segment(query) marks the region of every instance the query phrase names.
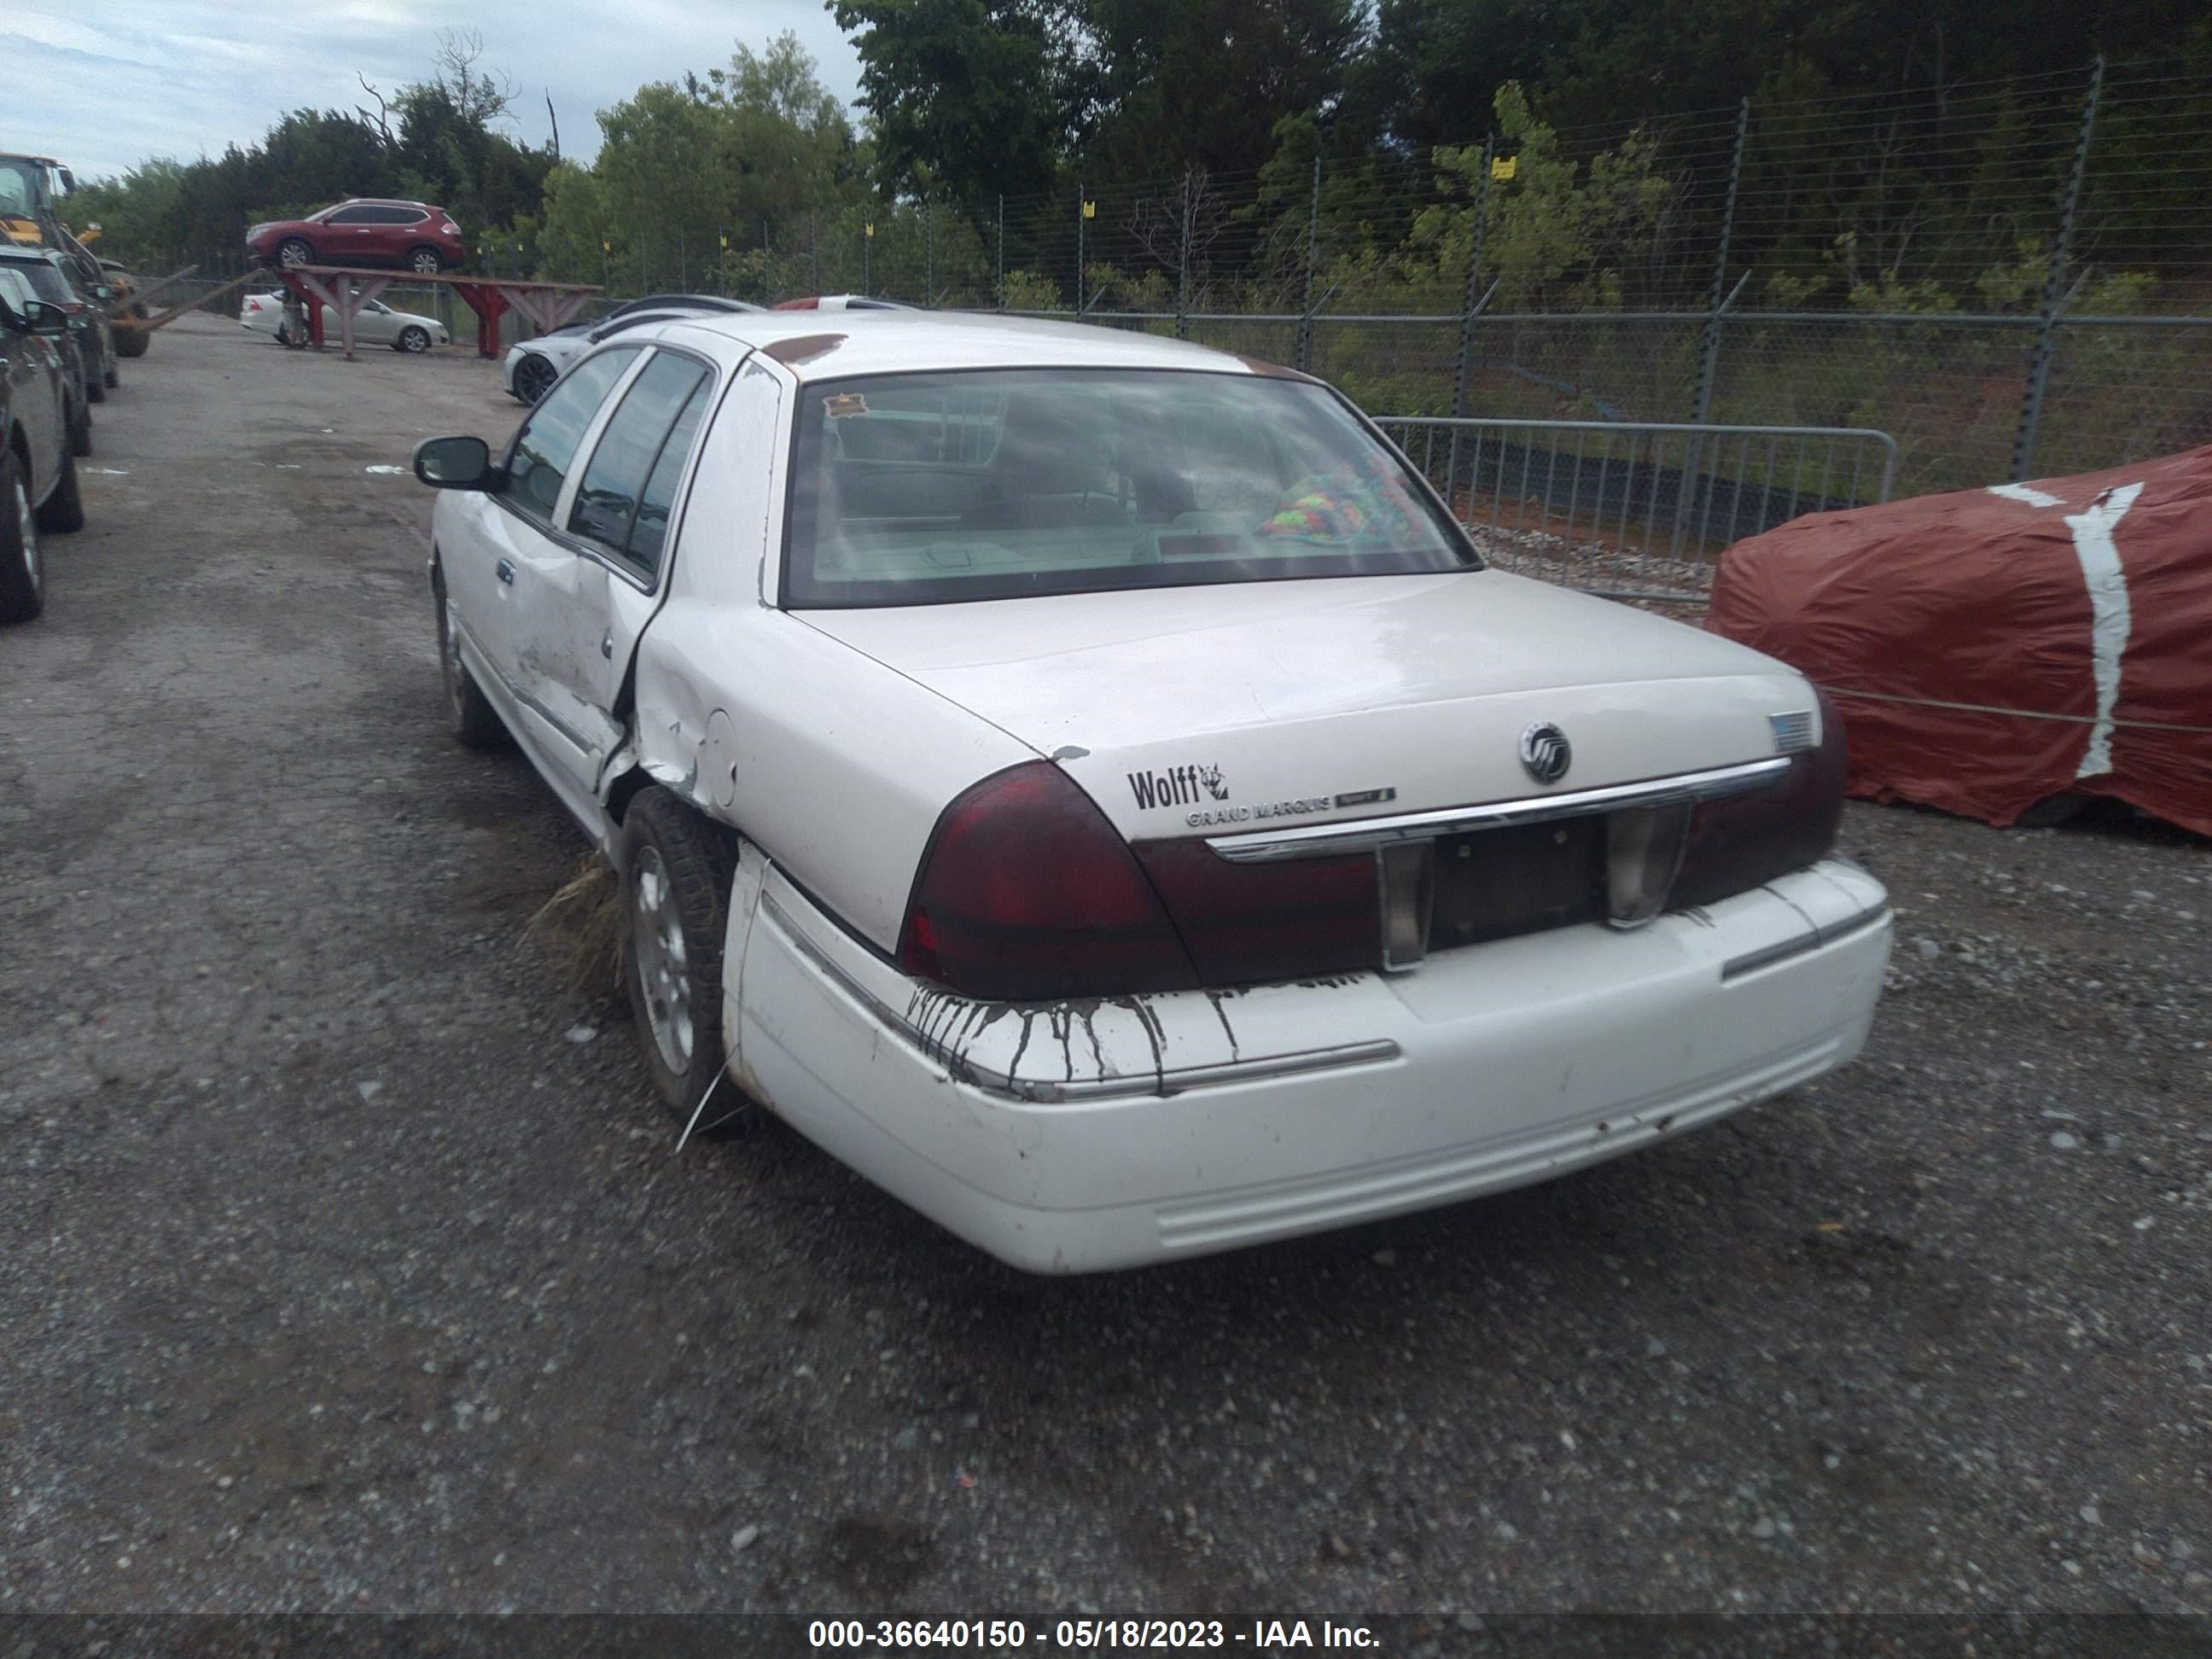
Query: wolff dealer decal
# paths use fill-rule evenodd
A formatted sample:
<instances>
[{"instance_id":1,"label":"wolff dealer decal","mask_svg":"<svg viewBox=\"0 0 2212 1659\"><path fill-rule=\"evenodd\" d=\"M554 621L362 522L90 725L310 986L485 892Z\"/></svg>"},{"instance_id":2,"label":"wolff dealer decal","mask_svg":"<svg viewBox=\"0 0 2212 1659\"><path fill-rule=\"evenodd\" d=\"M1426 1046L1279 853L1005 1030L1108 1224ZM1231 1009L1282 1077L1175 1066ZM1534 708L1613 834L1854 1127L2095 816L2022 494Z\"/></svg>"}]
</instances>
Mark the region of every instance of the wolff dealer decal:
<instances>
[{"instance_id":1,"label":"wolff dealer decal","mask_svg":"<svg viewBox=\"0 0 2212 1659\"><path fill-rule=\"evenodd\" d=\"M1218 766L1182 765L1161 773L1141 771L1127 775L1137 806L1144 811L1158 806L1187 805L1201 799L1201 787L1206 796L1218 801L1228 799L1229 790Z\"/></svg>"}]
</instances>

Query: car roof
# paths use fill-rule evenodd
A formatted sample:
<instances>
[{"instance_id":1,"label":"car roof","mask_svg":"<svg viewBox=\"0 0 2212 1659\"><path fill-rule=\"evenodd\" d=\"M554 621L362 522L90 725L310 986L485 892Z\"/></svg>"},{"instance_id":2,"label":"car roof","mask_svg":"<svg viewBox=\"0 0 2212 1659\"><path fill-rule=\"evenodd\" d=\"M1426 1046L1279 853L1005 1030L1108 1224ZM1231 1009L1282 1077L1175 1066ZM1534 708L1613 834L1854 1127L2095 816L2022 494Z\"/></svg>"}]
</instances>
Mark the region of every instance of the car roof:
<instances>
[{"instance_id":1,"label":"car roof","mask_svg":"<svg viewBox=\"0 0 2212 1659\"><path fill-rule=\"evenodd\" d=\"M818 311L696 313L643 327L666 335L712 336L757 349L778 361L804 381L862 375L992 368L1134 368L1264 375L1305 380L1312 377L1227 351L1127 330L977 313L868 309L825 314Z\"/></svg>"}]
</instances>

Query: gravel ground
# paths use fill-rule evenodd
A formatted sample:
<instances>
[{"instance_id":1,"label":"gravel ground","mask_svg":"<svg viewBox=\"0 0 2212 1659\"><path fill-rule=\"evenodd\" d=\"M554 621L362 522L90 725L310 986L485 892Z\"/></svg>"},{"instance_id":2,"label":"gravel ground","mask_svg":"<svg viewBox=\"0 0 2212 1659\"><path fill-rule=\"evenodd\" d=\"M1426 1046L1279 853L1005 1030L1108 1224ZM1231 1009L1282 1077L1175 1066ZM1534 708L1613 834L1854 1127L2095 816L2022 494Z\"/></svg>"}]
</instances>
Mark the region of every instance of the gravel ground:
<instances>
[{"instance_id":1,"label":"gravel ground","mask_svg":"<svg viewBox=\"0 0 2212 1659\"><path fill-rule=\"evenodd\" d=\"M463 356L308 356L197 318L162 333L100 415L85 533L52 542L46 617L0 636L0 1610L752 1610L997 1615L1624 1609L2197 1611L2212 1608L2211 860L2205 843L2119 817L2014 833L1898 809L1852 808L1847 848L1890 882L1903 915L1891 992L1866 1059L1818 1087L1577 1178L1413 1221L1163 1270L1029 1288L782 1132L673 1152L623 1020L520 933L576 862L581 842L519 757L466 753L445 738L422 560L427 500L395 467L422 433L513 428L492 371Z\"/></svg>"}]
</instances>

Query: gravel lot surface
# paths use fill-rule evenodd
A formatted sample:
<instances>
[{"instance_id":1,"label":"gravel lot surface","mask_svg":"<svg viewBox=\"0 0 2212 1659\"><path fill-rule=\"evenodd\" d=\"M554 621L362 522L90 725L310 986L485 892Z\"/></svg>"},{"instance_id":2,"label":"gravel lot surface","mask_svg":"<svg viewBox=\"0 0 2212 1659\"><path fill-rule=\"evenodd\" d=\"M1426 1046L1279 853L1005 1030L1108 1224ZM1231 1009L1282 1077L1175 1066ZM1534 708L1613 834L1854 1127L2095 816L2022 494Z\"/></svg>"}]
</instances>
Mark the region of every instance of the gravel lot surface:
<instances>
[{"instance_id":1,"label":"gravel lot surface","mask_svg":"<svg viewBox=\"0 0 2212 1659\"><path fill-rule=\"evenodd\" d=\"M85 532L52 541L46 617L0 635L0 1609L757 1610L992 1615L1626 1609L2212 1609L2212 848L2124 816L2007 834L1911 811L1853 808L1846 846L1891 884L1902 915L1891 991L1866 1059L1826 1084L1593 1173L1426 1218L1177 1267L1031 1289L783 1133L674 1151L623 1018L521 930L576 864L582 842L519 757L470 754L445 737L423 562L427 495L394 468L432 431L510 432L520 411L467 356L294 355L210 318L165 331L99 415Z\"/></svg>"}]
</instances>

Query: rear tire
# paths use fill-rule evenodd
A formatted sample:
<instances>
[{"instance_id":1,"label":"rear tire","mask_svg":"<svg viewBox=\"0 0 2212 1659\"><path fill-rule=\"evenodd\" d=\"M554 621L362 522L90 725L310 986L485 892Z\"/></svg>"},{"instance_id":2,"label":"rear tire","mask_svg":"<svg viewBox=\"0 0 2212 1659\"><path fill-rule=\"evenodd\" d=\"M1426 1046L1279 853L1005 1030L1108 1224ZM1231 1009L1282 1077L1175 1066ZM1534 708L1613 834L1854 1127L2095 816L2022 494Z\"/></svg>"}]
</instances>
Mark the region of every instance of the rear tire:
<instances>
[{"instance_id":1,"label":"rear tire","mask_svg":"<svg viewBox=\"0 0 2212 1659\"><path fill-rule=\"evenodd\" d=\"M88 457L93 453L92 419L88 404L81 397L68 428L68 450L70 456L80 458Z\"/></svg>"},{"instance_id":2,"label":"rear tire","mask_svg":"<svg viewBox=\"0 0 2212 1659\"><path fill-rule=\"evenodd\" d=\"M442 257L435 248L422 245L411 250L408 257L409 268L420 274L438 275L443 268Z\"/></svg>"},{"instance_id":3,"label":"rear tire","mask_svg":"<svg viewBox=\"0 0 2212 1659\"><path fill-rule=\"evenodd\" d=\"M94 404L106 402L107 386L112 383L103 375L88 376L85 389L88 401Z\"/></svg>"},{"instance_id":4,"label":"rear tire","mask_svg":"<svg viewBox=\"0 0 2212 1659\"><path fill-rule=\"evenodd\" d=\"M119 373L114 366L111 365L105 369L102 379L104 386L111 390L119 386ZM122 355L120 351L120 343L118 340L118 356Z\"/></svg>"},{"instance_id":5,"label":"rear tire","mask_svg":"<svg viewBox=\"0 0 2212 1659\"><path fill-rule=\"evenodd\" d=\"M52 533L70 533L82 529L87 519L82 500L79 478L73 455L64 455L61 477L46 502L37 508L34 517L36 530Z\"/></svg>"},{"instance_id":6,"label":"rear tire","mask_svg":"<svg viewBox=\"0 0 2212 1659\"><path fill-rule=\"evenodd\" d=\"M27 482L21 461L12 450L0 451L0 623L26 622L38 617L43 608L43 570L38 543L38 522L30 503Z\"/></svg>"},{"instance_id":7,"label":"rear tire","mask_svg":"<svg viewBox=\"0 0 2212 1659\"><path fill-rule=\"evenodd\" d=\"M723 953L736 856L735 834L694 811L658 785L646 787L631 801L623 823L619 846L623 888L623 975L638 1029L641 1054L664 1103L680 1124L688 1124L710 1087L715 1091L700 1121L718 1133L740 1133L755 1127L759 1109L724 1075L726 1056L721 1032Z\"/></svg>"},{"instance_id":8,"label":"rear tire","mask_svg":"<svg viewBox=\"0 0 2212 1659\"><path fill-rule=\"evenodd\" d=\"M504 746L510 736L462 659L442 580L434 587L441 674L447 701L449 729L458 742L471 749L486 750Z\"/></svg>"}]
</instances>

